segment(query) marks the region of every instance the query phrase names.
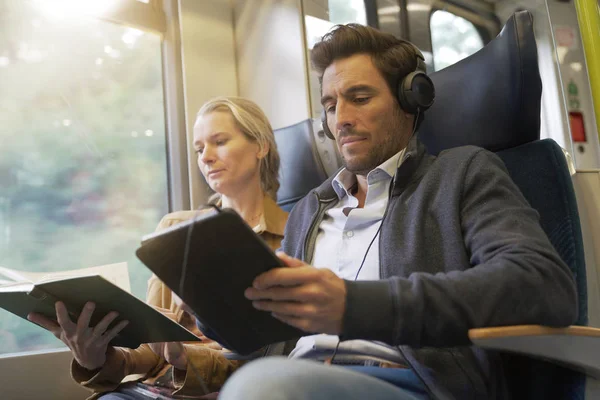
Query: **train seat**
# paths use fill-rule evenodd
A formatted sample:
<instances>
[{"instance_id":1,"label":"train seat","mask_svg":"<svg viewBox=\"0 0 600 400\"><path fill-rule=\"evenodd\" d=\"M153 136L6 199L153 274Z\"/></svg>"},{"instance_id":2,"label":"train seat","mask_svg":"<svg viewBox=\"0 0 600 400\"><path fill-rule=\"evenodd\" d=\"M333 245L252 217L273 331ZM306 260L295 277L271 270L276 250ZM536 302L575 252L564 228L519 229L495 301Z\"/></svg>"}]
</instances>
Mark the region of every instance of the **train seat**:
<instances>
[{"instance_id":1,"label":"train seat","mask_svg":"<svg viewBox=\"0 0 600 400\"><path fill-rule=\"evenodd\" d=\"M428 112L419 133L420 139L433 155L445 149L463 145L476 145L497 153L505 163L510 175L529 202L540 213L540 223L552 243L574 275L577 284L579 313L577 324L581 327L587 325L587 291L583 241L575 194L568 167L562 150L552 139L540 140L540 110L542 86L538 68L537 51L531 14L525 10L512 15L498 36L477 53L445 69L431 75L436 87L437 101ZM516 399L568 399L583 398L585 386L585 375L573 369L530 356L553 359L558 362L577 363L576 354L571 353L563 357L559 348L548 349L547 344L560 345L561 338L566 343L577 328L558 330L542 327L498 328L471 330L470 335L475 344L505 351L502 356L512 396ZM534 354L525 355L527 348L523 343L529 343ZM590 328L584 328L583 332L591 333Z\"/></svg>"},{"instance_id":2,"label":"train seat","mask_svg":"<svg viewBox=\"0 0 600 400\"><path fill-rule=\"evenodd\" d=\"M279 129L274 132L278 150L280 154L281 162L279 173L280 177L280 187L277 194L278 203L285 211L290 211L294 204L312 189L318 186L341 166L341 159L334 142L326 138L319 121L308 119L296 124Z\"/></svg>"}]
</instances>

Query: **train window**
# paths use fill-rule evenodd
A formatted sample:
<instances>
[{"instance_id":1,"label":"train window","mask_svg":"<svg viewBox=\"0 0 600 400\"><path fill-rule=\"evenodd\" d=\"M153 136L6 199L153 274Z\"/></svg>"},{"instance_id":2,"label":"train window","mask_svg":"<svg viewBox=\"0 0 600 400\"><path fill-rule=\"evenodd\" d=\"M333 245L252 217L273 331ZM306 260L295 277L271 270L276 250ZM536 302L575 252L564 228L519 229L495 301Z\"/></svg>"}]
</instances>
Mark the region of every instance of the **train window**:
<instances>
[{"instance_id":1,"label":"train window","mask_svg":"<svg viewBox=\"0 0 600 400\"><path fill-rule=\"evenodd\" d=\"M40 272L73 269L124 261L128 262L133 295L144 299L149 272L136 258L134 252L142 235L153 231L168 207L166 143L161 42L160 35L97 19L87 18L66 18L59 9L40 6L48 1L0 0L2 19L0 41L0 145L0 265L17 270ZM0 309L0 354L60 347L62 343L40 328ZM99 4L104 2L82 2L78 0L69 3Z\"/></svg>"},{"instance_id":2,"label":"train window","mask_svg":"<svg viewBox=\"0 0 600 400\"><path fill-rule=\"evenodd\" d=\"M328 0L329 10L329 21L335 24L358 23L363 25L367 25L365 2L364 0Z\"/></svg>"},{"instance_id":3,"label":"train window","mask_svg":"<svg viewBox=\"0 0 600 400\"><path fill-rule=\"evenodd\" d=\"M303 7L305 14L305 20L306 49L309 53L314 45L321 40L322 36L328 32L335 24L358 23L363 25L367 24L365 0L329 0L325 3L326 0L303 0ZM316 73L311 67L309 75L309 89L311 101L311 113L313 117L317 117L320 113L322 107L320 103L320 87Z\"/></svg>"},{"instance_id":4,"label":"train window","mask_svg":"<svg viewBox=\"0 0 600 400\"><path fill-rule=\"evenodd\" d=\"M484 44L481 36L473 23L461 17L446 11L440 10L436 10L431 14L430 23L433 58L435 70L440 70L465 58L482 48Z\"/></svg>"},{"instance_id":5,"label":"train window","mask_svg":"<svg viewBox=\"0 0 600 400\"><path fill-rule=\"evenodd\" d=\"M307 13L305 16L305 26L308 50L312 49L313 45L321 39L335 24L358 23L363 25L367 25L365 4L364 0L329 0L325 8L320 1L310 0L304 0L304 8Z\"/></svg>"}]
</instances>

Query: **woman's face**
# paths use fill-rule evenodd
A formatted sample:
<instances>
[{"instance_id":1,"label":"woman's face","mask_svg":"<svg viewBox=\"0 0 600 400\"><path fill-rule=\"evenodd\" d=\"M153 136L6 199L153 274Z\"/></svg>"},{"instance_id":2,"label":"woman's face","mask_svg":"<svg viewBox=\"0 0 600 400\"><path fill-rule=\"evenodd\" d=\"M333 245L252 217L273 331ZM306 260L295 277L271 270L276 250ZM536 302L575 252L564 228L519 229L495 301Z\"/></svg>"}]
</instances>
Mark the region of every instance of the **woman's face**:
<instances>
[{"instance_id":1,"label":"woman's face","mask_svg":"<svg viewBox=\"0 0 600 400\"><path fill-rule=\"evenodd\" d=\"M232 115L226 111L215 111L199 117L194 125L194 147L197 154L198 165L202 173L212 190L228 197L233 197L241 190L253 182L260 185L259 161L262 156L258 144L249 140L237 126Z\"/></svg>"}]
</instances>

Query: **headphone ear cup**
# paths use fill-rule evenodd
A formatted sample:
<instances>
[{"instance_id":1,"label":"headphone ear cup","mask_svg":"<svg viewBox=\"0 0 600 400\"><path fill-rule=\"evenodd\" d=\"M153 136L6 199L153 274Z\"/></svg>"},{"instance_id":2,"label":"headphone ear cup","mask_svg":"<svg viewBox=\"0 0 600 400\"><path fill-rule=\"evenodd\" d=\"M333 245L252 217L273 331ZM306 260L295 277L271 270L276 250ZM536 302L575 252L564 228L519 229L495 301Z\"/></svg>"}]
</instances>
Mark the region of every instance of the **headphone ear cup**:
<instances>
[{"instance_id":1,"label":"headphone ear cup","mask_svg":"<svg viewBox=\"0 0 600 400\"><path fill-rule=\"evenodd\" d=\"M435 91L433 83L427 74L421 71L414 71L406 76L398 85L398 100L403 110L412 114L417 114L418 110L422 112L430 108L434 101L435 97Z\"/></svg>"},{"instance_id":2,"label":"headphone ear cup","mask_svg":"<svg viewBox=\"0 0 600 400\"><path fill-rule=\"evenodd\" d=\"M327 119L327 117L325 109L323 109L321 113L321 117L322 127L323 131L328 138L332 140L336 140L335 139L333 135L328 126Z\"/></svg>"},{"instance_id":3,"label":"headphone ear cup","mask_svg":"<svg viewBox=\"0 0 600 400\"><path fill-rule=\"evenodd\" d=\"M404 77L398 84L397 95L398 101L402 110L411 114L415 114L417 110L414 105L408 98L410 95L410 93L407 93L406 87L410 85L410 80L411 82L414 72Z\"/></svg>"}]
</instances>

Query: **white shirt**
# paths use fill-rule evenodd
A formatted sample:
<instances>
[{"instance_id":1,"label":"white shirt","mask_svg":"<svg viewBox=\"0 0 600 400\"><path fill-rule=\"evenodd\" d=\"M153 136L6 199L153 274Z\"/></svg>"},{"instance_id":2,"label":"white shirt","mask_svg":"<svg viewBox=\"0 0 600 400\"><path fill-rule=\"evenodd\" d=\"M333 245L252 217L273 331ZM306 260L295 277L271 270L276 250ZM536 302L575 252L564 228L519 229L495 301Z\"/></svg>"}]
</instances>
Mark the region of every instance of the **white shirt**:
<instances>
[{"instance_id":1,"label":"white shirt","mask_svg":"<svg viewBox=\"0 0 600 400\"><path fill-rule=\"evenodd\" d=\"M315 268L328 268L341 278L349 280L380 280L379 257L379 237L378 232L389 198L389 190L397 169L404 157L404 149L368 173L367 178L368 188L363 208L358 208L358 199L351 193L357 182L356 176L344 168L333 178L332 185L339 199L338 203L327 211L319 226L312 263ZM332 335L312 335L301 338L294 349L290 354L290 358L307 356L313 350L330 347ZM359 270L366 253L366 258L361 270Z\"/></svg>"},{"instance_id":2,"label":"white shirt","mask_svg":"<svg viewBox=\"0 0 600 400\"><path fill-rule=\"evenodd\" d=\"M395 174L399 161L404 154L402 150L376 168L369 172L367 176L368 185L365 202L363 208L358 208L358 199L352 194L352 190L357 184L356 176L344 168L336 176L332 181L332 185L338 196L339 200L337 204L326 212L322 221L319 226L312 263L316 268L326 268L330 269L343 279L354 280L380 280L379 267L379 235L375 236L380 226L388 202L390 185ZM370 244L374 238L360 273L358 270Z\"/></svg>"}]
</instances>

